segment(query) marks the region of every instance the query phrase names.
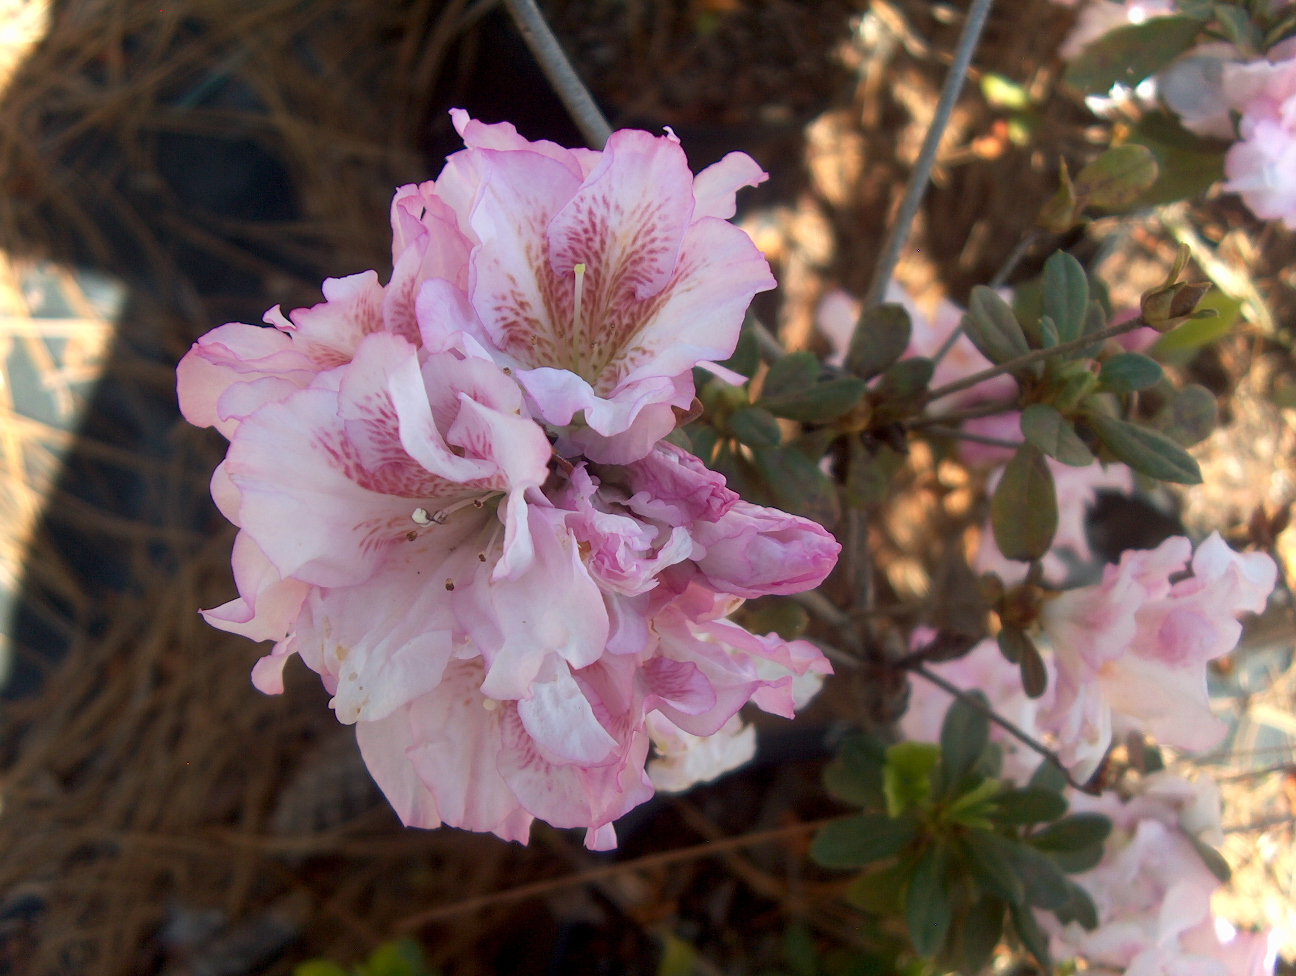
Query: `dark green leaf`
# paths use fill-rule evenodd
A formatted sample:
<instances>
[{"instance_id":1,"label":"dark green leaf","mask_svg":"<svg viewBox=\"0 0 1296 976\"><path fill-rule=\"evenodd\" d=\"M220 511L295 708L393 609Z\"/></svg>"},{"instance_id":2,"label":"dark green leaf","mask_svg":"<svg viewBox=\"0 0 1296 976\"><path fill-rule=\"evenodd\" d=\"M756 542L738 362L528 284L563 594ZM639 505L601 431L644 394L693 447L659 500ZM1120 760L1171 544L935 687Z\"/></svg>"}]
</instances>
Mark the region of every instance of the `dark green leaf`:
<instances>
[{"instance_id":1,"label":"dark green leaf","mask_svg":"<svg viewBox=\"0 0 1296 976\"><path fill-rule=\"evenodd\" d=\"M1039 926L1030 908L1026 907L1009 906L1014 928L1023 945L1035 958L1046 973L1053 973L1053 967L1048 944L1048 939Z\"/></svg>"},{"instance_id":2,"label":"dark green leaf","mask_svg":"<svg viewBox=\"0 0 1296 976\"><path fill-rule=\"evenodd\" d=\"M1089 286L1084 268L1074 257L1063 251L1057 251L1046 261L1044 271L1043 314L1052 319L1060 342L1069 342L1082 336L1089 298Z\"/></svg>"},{"instance_id":3,"label":"dark green leaf","mask_svg":"<svg viewBox=\"0 0 1296 976\"><path fill-rule=\"evenodd\" d=\"M1028 783L1028 788L1046 790L1061 793L1068 787L1065 772L1051 761L1044 759L1036 769Z\"/></svg>"},{"instance_id":4,"label":"dark green leaf","mask_svg":"<svg viewBox=\"0 0 1296 976\"><path fill-rule=\"evenodd\" d=\"M742 621L744 628L756 635L766 635L772 632L787 642L801 636L807 628L809 620L807 612L801 605L789 599L771 598L756 609L749 611Z\"/></svg>"},{"instance_id":5,"label":"dark green leaf","mask_svg":"<svg viewBox=\"0 0 1296 976\"><path fill-rule=\"evenodd\" d=\"M1024 632L1017 628L1004 625L997 636L997 643L1002 654L1011 664L1020 664L1023 650L1030 641Z\"/></svg>"},{"instance_id":6,"label":"dark green leaf","mask_svg":"<svg viewBox=\"0 0 1296 976\"><path fill-rule=\"evenodd\" d=\"M1104 362L1099 376L1100 388L1108 392L1123 394L1146 389L1158 383L1164 374L1162 367L1154 360L1138 353L1124 352L1113 356Z\"/></svg>"},{"instance_id":7,"label":"dark green leaf","mask_svg":"<svg viewBox=\"0 0 1296 976\"><path fill-rule=\"evenodd\" d=\"M1109 149L1081 170L1075 180L1076 192L1090 204L1108 210L1119 210L1131 205L1157 181L1158 169L1155 156L1146 146L1127 143Z\"/></svg>"},{"instance_id":8,"label":"dark green leaf","mask_svg":"<svg viewBox=\"0 0 1296 976\"><path fill-rule=\"evenodd\" d=\"M729 359L719 364L750 378L754 375L760 362L759 347L750 318L745 321L733 354Z\"/></svg>"},{"instance_id":9,"label":"dark green leaf","mask_svg":"<svg viewBox=\"0 0 1296 976\"><path fill-rule=\"evenodd\" d=\"M994 818L1003 824L1024 825L1053 821L1064 815L1068 807L1067 801L1058 791L1030 786L1006 790L996 798L997 810Z\"/></svg>"},{"instance_id":10,"label":"dark green leaf","mask_svg":"<svg viewBox=\"0 0 1296 976\"><path fill-rule=\"evenodd\" d=\"M911 942L919 955L930 958L936 955L944 944L951 920L948 884L949 853L942 844L936 844L925 852L918 862L911 877L906 897L906 916Z\"/></svg>"},{"instance_id":11,"label":"dark green leaf","mask_svg":"<svg viewBox=\"0 0 1296 976\"><path fill-rule=\"evenodd\" d=\"M940 736L942 774L946 797L955 795L961 788L964 778L971 772L989 739L989 721L984 712L961 699L954 699L947 710L942 725ZM988 708L989 704L981 692L974 690L973 694Z\"/></svg>"},{"instance_id":12,"label":"dark green leaf","mask_svg":"<svg viewBox=\"0 0 1296 976\"><path fill-rule=\"evenodd\" d=\"M1208 869L1222 883L1228 883L1231 879L1231 868L1219 851L1194 836L1188 835L1191 842Z\"/></svg>"},{"instance_id":13,"label":"dark green leaf","mask_svg":"<svg viewBox=\"0 0 1296 976\"><path fill-rule=\"evenodd\" d=\"M963 937L963 973L980 973L987 967L1002 937L1006 907L1002 900L988 895L982 897L971 905L964 920Z\"/></svg>"},{"instance_id":14,"label":"dark green leaf","mask_svg":"<svg viewBox=\"0 0 1296 976\"><path fill-rule=\"evenodd\" d=\"M936 744L910 741L905 741L888 746L886 763L883 772L883 788L889 815L895 816L928 800L932 793L932 775L939 763L939 748Z\"/></svg>"},{"instance_id":15,"label":"dark green leaf","mask_svg":"<svg viewBox=\"0 0 1296 976\"><path fill-rule=\"evenodd\" d=\"M1101 861L1104 855L1104 848L1102 844L1094 844L1075 851L1053 851L1048 853L1061 870L1069 874L1083 873L1097 866Z\"/></svg>"},{"instance_id":16,"label":"dark green leaf","mask_svg":"<svg viewBox=\"0 0 1296 976\"><path fill-rule=\"evenodd\" d=\"M880 393L899 400L909 400L927 391L935 366L930 359L919 357L913 357L899 360L886 370L877 388Z\"/></svg>"},{"instance_id":17,"label":"dark green leaf","mask_svg":"<svg viewBox=\"0 0 1296 976\"><path fill-rule=\"evenodd\" d=\"M1238 6L1216 2L1214 6L1214 15L1226 35L1243 54L1247 60L1253 59L1262 47L1264 39L1246 10Z\"/></svg>"},{"instance_id":18,"label":"dark green leaf","mask_svg":"<svg viewBox=\"0 0 1296 976\"><path fill-rule=\"evenodd\" d=\"M1086 420L1103 443L1116 458L1135 470L1159 480L1182 484L1200 484L1202 480L1199 464L1181 447L1168 437L1151 429L1124 422L1097 412L1086 413Z\"/></svg>"},{"instance_id":19,"label":"dark green leaf","mask_svg":"<svg viewBox=\"0 0 1296 976\"><path fill-rule=\"evenodd\" d=\"M728 430L742 443L752 447L777 448L781 441L782 433L776 418L766 410L759 407L742 407L732 413L728 419Z\"/></svg>"},{"instance_id":20,"label":"dark green leaf","mask_svg":"<svg viewBox=\"0 0 1296 976\"><path fill-rule=\"evenodd\" d=\"M855 376L867 380L883 372L901 357L909 345L912 327L908 313L901 304L886 303L864 312L852 336L845 363L846 369Z\"/></svg>"},{"instance_id":21,"label":"dark green leaf","mask_svg":"<svg viewBox=\"0 0 1296 976\"><path fill-rule=\"evenodd\" d=\"M1045 453L1063 463L1074 466L1081 467L1091 464L1096 458L1075 432L1070 423L1056 408L1050 405L1037 403L1029 406L1021 413L1020 428L1024 438Z\"/></svg>"},{"instance_id":22,"label":"dark green leaf","mask_svg":"<svg viewBox=\"0 0 1296 976\"><path fill-rule=\"evenodd\" d=\"M1077 922L1086 930L1091 931L1097 927L1099 919L1096 907L1092 899L1084 888L1068 879L1067 884L1070 895L1067 904L1053 911L1059 922L1064 925L1073 921Z\"/></svg>"},{"instance_id":23,"label":"dark green leaf","mask_svg":"<svg viewBox=\"0 0 1296 976\"><path fill-rule=\"evenodd\" d=\"M1108 32L1084 49L1078 57L1072 60L1065 74L1065 81L1087 94L1105 94L1116 82L1132 88L1168 64L1181 53L1193 45L1203 25L1199 20L1183 16L1153 18L1144 23L1120 28Z\"/></svg>"},{"instance_id":24,"label":"dark green leaf","mask_svg":"<svg viewBox=\"0 0 1296 976\"><path fill-rule=\"evenodd\" d=\"M1137 200L1138 207L1149 207L1196 197L1225 177L1224 166L1226 143L1197 136L1183 128L1176 116L1162 112L1148 112L1143 115L1128 141L1147 146L1157 159L1159 174L1156 183Z\"/></svg>"},{"instance_id":25,"label":"dark green leaf","mask_svg":"<svg viewBox=\"0 0 1296 976\"><path fill-rule=\"evenodd\" d=\"M1020 447L1007 465L993 495L991 509L991 524L997 547L1007 559L1031 561L1042 557L1050 547L1058 525L1058 509L1053 477L1041 451L1031 443Z\"/></svg>"},{"instance_id":26,"label":"dark green leaf","mask_svg":"<svg viewBox=\"0 0 1296 976\"><path fill-rule=\"evenodd\" d=\"M807 389L816 382L820 371L820 364L812 352L798 352L786 355L772 363L762 386L762 398L772 399L797 394Z\"/></svg>"},{"instance_id":27,"label":"dark green leaf","mask_svg":"<svg viewBox=\"0 0 1296 976\"><path fill-rule=\"evenodd\" d=\"M803 423L827 423L847 413L858 404L866 389L865 381L852 377L835 379L816 383L800 392L776 397L762 396L760 406L777 416Z\"/></svg>"},{"instance_id":28,"label":"dark green leaf","mask_svg":"<svg viewBox=\"0 0 1296 976\"><path fill-rule=\"evenodd\" d=\"M1024 641L1021 651L1019 665L1024 690L1030 698L1038 698L1043 695L1047 687L1047 670L1040 653L1028 635L1023 634Z\"/></svg>"},{"instance_id":29,"label":"dark green leaf","mask_svg":"<svg viewBox=\"0 0 1296 976\"><path fill-rule=\"evenodd\" d=\"M1110 834L1112 827L1110 819L1099 813L1081 812L1066 816L1028 838L1031 844L1043 851L1074 851L1104 842Z\"/></svg>"},{"instance_id":30,"label":"dark green leaf","mask_svg":"<svg viewBox=\"0 0 1296 976\"><path fill-rule=\"evenodd\" d=\"M1189 447L1198 443L1211 434L1217 422L1218 410L1216 398L1207 388L1196 384L1191 384L1178 391L1171 403L1164 433L1183 447Z\"/></svg>"},{"instance_id":31,"label":"dark green leaf","mask_svg":"<svg viewBox=\"0 0 1296 976\"><path fill-rule=\"evenodd\" d=\"M1020 846L1015 842L988 831L973 829L966 834L962 847L963 853L974 878L983 891L1013 904L1021 904L1026 898L1025 888L1017 867L1015 848Z\"/></svg>"},{"instance_id":32,"label":"dark green leaf","mask_svg":"<svg viewBox=\"0 0 1296 976\"><path fill-rule=\"evenodd\" d=\"M710 467L713 460L716 446L720 438L718 431L710 424L696 422L689 425L686 432L688 436L691 452Z\"/></svg>"},{"instance_id":33,"label":"dark green leaf","mask_svg":"<svg viewBox=\"0 0 1296 976\"><path fill-rule=\"evenodd\" d=\"M835 760L826 767L823 778L828 792L841 801L866 808L876 808L884 805L882 771L886 761L886 745L873 735L866 733L851 733L842 743Z\"/></svg>"},{"instance_id":34,"label":"dark green leaf","mask_svg":"<svg viewBox=\"0 0 1296 976\"><path fill-rule=\"evenodd\" d=\"M1011 307L993 289L979 285L973 288L970 296L968 313L964 319L964 330L976 348L993 363L1000 364L1027 354L1030 350L1025 334Z\"/></svg>"},{"instance_id":35,"label":"dark green leaf","mask_svg":"<svg viewBox=\"0 0 1296 976\"><path fill-rule=\"evenodd\" d=\"M1049 856L1031 846L1009 841L1009 849L1004 852L1024 887L1026 900L1034 906L1048 910L1059 908L1069 902L1070 894L1067 880L1059 868Z\"/></svg>"},{"instance_id":36,"label":"dark green leaf","mask_svg":"<svg viewBox=\"0 0 1296 976\"><path fill-rule=\"evenodd\" d=\"M814 861L824 867L847 869L858 868L896 855L914 839L916 828L912 815L894 818L882 813L866 813L831 821L820 830L813 841L810 853Z\"/></svg>"},{"instance_id":37,"label":"dark green leaf","mask_svg":"<svg viewBox=\"0 0 1296 976\"><path fill-rule=\"evenodd\" d=\"M1050 316L1045 315L1040 318L1038 325L1038 347L1042 349L1051 349L1058 345L1060 341L1057 328Z\"/></svg>"},{"instance_id":38,"label":"dark green leaf","mask_svg":"<svg viewBox=\"0 0 1296 976\"><path fill-rule=\"evenodd\" d=\"M798 451L787 448L753 449L753 460L776 507L813 520L828 528L832 528L841 516L835 484L819 469L817 464Z\"/></svg>"}]
</instances>

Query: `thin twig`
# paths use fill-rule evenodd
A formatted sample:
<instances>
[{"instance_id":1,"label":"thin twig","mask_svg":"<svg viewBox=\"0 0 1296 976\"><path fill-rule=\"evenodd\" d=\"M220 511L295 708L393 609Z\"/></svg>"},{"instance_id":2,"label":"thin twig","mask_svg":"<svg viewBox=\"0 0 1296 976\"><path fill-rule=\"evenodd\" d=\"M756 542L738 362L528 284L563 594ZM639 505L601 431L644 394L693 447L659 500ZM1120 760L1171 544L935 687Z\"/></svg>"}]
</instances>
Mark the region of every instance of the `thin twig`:
<instances>
[{"instance_id":1,"label":"thin twig","mask_svg":"<svg viewBox=\"0 0 1296 976\"><path fill-rule=\"evenodd\" d=\"M862 310L867 311L881 304L913 222L927 188L939 145L963 86L968 69L993 0L973 0L950 67L947 73L932 121L928 129L918 158L908 180L904 197L884 245Z\"/></svg>"},{"instance_id":2,"label":"thin twig","mask_svg":"<svg viewBox=\"0 0 1296 976\"><path fill-rule=\"evenodd\" d=\"M1033 230L1024 235L988 284L990 288L996 290L1003 287L1022 259L1040 238L1042 232ZM963 320L962 318L931 359L934 365L938 365L949 352L963 332Z\"/></svg>"},{"instance_id":3,"label":"thin twig","mask_svg":"<svg viewBox=\"0 0 1296 976\"><path fill-rule=\"evenodd\" d=\"M1092 795L1100 795L1102 789L1075 780L1055 752L1049 749L1018 726L1000 715L976 698L932 671L921 662L907 663L907 669L936 685L960 701L976 709L1028 747L1056 766L1064 775L1068 784L1074 788Z\"/></svg>"},{"instance_id":4,"label":"thin twig","mask_svg":"<svg viewBox=\"0 0 1296 976\"><path fill-rule=\"evenodd\" d=\"M1145 326L1144 319L1140 316L1134 319L1050 348L1035 350L1027 354L986 369L960 380L928 392L922 402L927 403L975 386L998 375L1014 371L1031 364L1054 356L1067 354Z\"/></svg>"},{"instance_id":5,"label":"thin twig","mask_svg":"<svg viewBox=\"0 0 1296 976\"><path fill-rule=\"evenodd\" d=\"M403 932L414 931L434 922L498 905L511 903L594 882L630 871L649 869L775 841L819 829L834 818L828 818L707 842L702 844L662 852L623 862L533 883L432 908L407 917L396 924L395 930Z\"/></svg>"},{"instance_id":6,"label":"thin twig","mask_svg":"<svg viewBox=\"0 0 1296 976\"><path fill-rule=\"evenodd\" d=\"M906 425L913 430L935 425L946 425L971 419L975 419L1020 409L1016 399L1006 401L999 401L982 404L962 410L933 415L921 415L908 421Z\"/></svg>"},{"instance_id":7,"label":"thin twig","mask_svg":"<svg viewBox=\"0 0 1296 976\"><path fill-rule=\"evenodd\" d=\"M925 427L926 432L931 435L967 441L1016 450L1022 446L1024 442L982 435L961 430L957 428L930 424Z\"/></svg>"},{"instance_id":8,"label":"thin twig","mask_svg":"<svg viewBox=\"0 0 1296 976\"><path fill-rule=\"evenodd\" d=\"M534 56L580 130L590 148L602 151L611 134L611 127L573 67L534 0L505 0L506 6Z\"/></svg>"},{"instance_id":9,"label":"thin twig","mask_svg":"<svg viewBox=\"0 0 1296 976\"><path fill-rule=\"evenodd\" d=\"M762 359L770 363L782 358L786 352L777 337L758 319L751 317L751 327Z\"/></svg>"}]
</instances>

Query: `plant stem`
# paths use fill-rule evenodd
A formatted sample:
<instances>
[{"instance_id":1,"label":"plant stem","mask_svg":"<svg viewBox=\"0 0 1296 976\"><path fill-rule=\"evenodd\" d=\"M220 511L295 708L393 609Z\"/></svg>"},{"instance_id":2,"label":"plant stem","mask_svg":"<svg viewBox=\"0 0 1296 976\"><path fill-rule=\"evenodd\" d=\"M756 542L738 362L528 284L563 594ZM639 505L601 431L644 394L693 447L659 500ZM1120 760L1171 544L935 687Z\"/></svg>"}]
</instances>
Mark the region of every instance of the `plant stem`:
<instances>
[{"instance_id":1,"label":"plant stem","mask_svg":"<svg viewBox=\"0 0 1296 976\"><path fill-rule=\"evenodd\" d=\"M947 424L994 415L1019 409L1016 399L1009 401L1001 401L983 404L960 411L953 411L947 414L935 415L921 415L909 421L906 425L912 429L918 429L934 425Z\"/></svg>"},{"instance_id":2,"label":"plant stem","mask_svg":"<svg viewBox=\"0 0 1296 976\"><path fill-rule=\"evenodd\" d=\"M1055 752L1049 749L1014 723L1004 718L976 698L930 670L927 666L919 662L907 664L907 668L948 693L960 701L976 709L1028 747L1056 766L1065 776L1068 784L1074 788L1092 795L1099 795L1102 789L1075 780Z\"/></svg>"},{"instance_id":3,"label":"plant stem","mask_svg":"<svg viewBox=\"0 0 1296 976\"><path fill-rule=\"evenodd\" d=\"M936 436L945 437L1016 450L1022 446L1024 442L982 435L963 431L957 428L932 424L925 427L926 433Z\"/></svg>"},{"instance_id":4,"label":"plant stem","mask_svg":"<svg viewBox=\"0 0 1296 976\"><path fill-rule=\"evenodd\" d=\"M591 149L602 150L611 134L611 127L573 67L534 0L504 0L509 12L531 51Z\"/></svg>"},{"instance_id":5,"label":"plant stem","mask_svg":"<svg viewBox=\"0 0 1296 976\"><path fill-rule=\"evenodd\" d=\"M1132 320L1047 349L1040 349L1001 364L988 368L958 381L928 392L921 400L924 404L967 389L996 376L1017 370L1025 366L1044 359L1077 351L1093 344L1132 331L1145 325L1144 319L1140 316Z\"/></svg>"},{"instance_id":6,"label":"plant stem","mask_svg":"<svg viewBox=\"0 0 1296 976\"><path fill-rule=\"evenodd\" d=\"M865 312L881 304L913 222L927 188L939 145L961 90L993 0L973 0L941 92L938 103L913 170L910 175L896 219L883 246L863 308Z\"/></svg>"}]
</instances>

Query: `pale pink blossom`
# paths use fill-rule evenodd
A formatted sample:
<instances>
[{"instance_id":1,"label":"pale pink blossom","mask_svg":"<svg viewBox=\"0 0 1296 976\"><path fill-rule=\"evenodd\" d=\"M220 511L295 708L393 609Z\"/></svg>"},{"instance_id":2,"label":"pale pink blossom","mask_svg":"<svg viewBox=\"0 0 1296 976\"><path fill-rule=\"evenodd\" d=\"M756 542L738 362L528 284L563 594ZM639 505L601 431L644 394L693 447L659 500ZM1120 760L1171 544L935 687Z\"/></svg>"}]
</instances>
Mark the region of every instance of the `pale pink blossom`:
<instances>
[{"instance_id":1,"label":"pale pink blossom","mask_svg":"<svg viewBox=\"0 0 1296 976\"><path fill-rule=\"evenodd\" d=\"M1231 148L1226 158L1227 190L1239 193L1250 209L1262 219L1281 219L1289 229L1296 229L1296 51L1276 62L1263 60L1243 65L1229 65L1223 71L1223 89L1228 105L1241 113L1239 128L1240 139Z\"/></svg>"},{"instance_id":2,"label":"pale pink blossom","mask_svg":"<svg viewBox=\"0 0 1296 976\"><path fill-rule=\"evenodd\" d=\"M1058 673L1056 701L1040 721L1056 733L1064 759L1082 777L1091 774L1110 740L1113 715L1126 726L1146 730L1162 742L1195 751L1218 745L1226 727L1211 713L1206 688L1206 663L1232 651L1242 633L1237 614L1261 612L1276 580L1276 566L1265 553L1235 554L1215 533L1192 552L1188 539L1171 537L1154 550L1126 550L1118 565L1106 567L1101 583L1064 592L1043 605L1042 626L1053 650ZM1192 576L1172 584L1170 577L1184 569L1191 555Z\"/></svg>"},{"instance_id":3,"label":"pale pink blossom","mask_svg":"<svg viewBox=\"0 0 1296 976\"><path fill-rule=\"evenodd\" d=\"M647 766L647 773L655 789L670 793L684 792L696 784L710 781L747 763L754 757L756 749L756 730L735 715L715 734L704 737L691 735L682 731L656 712L649 716L647 726L656 753Z\"/></svg>"},{"instance_id":4,"label":"pale pink blossom","mask_svg":"<svg viewBox=\"0 0 1296 976\"><path fill-rule=\"evenodd\" d=\"M1054 670L1047 656L1045 660L1050 686L1041 699L1029 699L1022 685L1019 668L1005 659L994 640L984 640L966 655L952 661L929 663L928 668L962 689L983 692L994 711L1038 739L1044 737L1037 723L1039 712L1051 702ZM915 675L910 681L910 695L907 709L900 721L900 730L905 739L939 743L942 724L953 697L938 686ZM1003 753L1002 777L1024 785L1041 762L1041 757L999 726L991 724L990 739L999 745ZM920 627L915 633L915 644L935 635Z\"/></svg>"}]
</instances>

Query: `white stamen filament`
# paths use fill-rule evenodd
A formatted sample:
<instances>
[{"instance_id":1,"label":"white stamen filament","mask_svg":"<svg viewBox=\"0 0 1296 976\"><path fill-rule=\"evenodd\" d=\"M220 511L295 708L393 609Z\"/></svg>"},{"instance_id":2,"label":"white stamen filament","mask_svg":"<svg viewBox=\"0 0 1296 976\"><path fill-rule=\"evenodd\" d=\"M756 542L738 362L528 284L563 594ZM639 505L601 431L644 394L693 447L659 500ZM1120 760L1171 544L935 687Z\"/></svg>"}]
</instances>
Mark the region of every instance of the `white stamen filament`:
<instances>
[{"instance_id":1,"label":"white stamen filament","mask_svg":"<svg viewBox=\"0 0 1296 976\"><path fill-rule=\"evenodd\" d=\"M582 332L583 281L587 266L583 263L576 263L574 267L575 278L574 295L574 336L580 337Z\"/></svg>"}]
</instances>

